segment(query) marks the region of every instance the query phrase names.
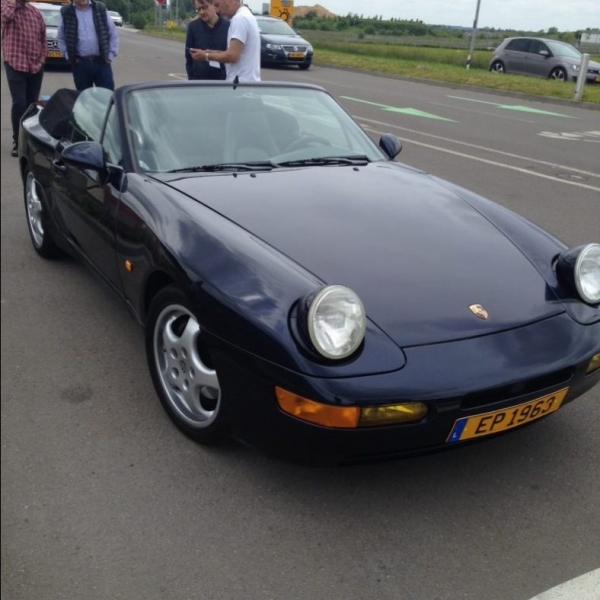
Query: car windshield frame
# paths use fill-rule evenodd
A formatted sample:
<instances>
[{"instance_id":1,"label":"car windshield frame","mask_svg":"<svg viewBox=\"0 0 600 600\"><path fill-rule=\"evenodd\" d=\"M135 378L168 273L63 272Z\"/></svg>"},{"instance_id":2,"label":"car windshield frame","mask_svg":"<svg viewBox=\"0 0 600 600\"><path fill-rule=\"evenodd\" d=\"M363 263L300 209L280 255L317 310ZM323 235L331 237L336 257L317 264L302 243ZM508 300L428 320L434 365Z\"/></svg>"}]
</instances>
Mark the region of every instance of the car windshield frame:
<instances>
[{"instance_id":1,"label":"car windshield frame","mask_svg":"<svg viewBox=\"0 0 600 600\"><path fill-rule=\"evenodd\" d=\"M252 84L234 87L220 83L135 88L127 91L124 101L126 132L132 151L133 165L136 170L155 173L192 172L207 173L256 170L268 170L268 166L277 167L282 163L292 165L351 165L355 156L365 157L366 162L387 161L388 157L334 98L324 90L305 86L291 86Z\"/></svg>"}]
</instances>

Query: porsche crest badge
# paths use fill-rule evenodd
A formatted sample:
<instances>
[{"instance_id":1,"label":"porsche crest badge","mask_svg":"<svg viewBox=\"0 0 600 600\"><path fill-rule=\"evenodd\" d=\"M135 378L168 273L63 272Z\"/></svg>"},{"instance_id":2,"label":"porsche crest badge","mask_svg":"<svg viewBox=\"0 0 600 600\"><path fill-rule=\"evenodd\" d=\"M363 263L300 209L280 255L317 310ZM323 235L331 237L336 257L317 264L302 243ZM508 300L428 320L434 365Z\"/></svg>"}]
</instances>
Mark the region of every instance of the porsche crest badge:
<instances>
[{"instance_id":1,"label":"porsche crest badge","mask_svg":"<svg viewBox=\"0 0 600 600\"><path fill-rule=\"evenodd\" d=\"M487 320L489 316L488 312L486 310L482 305L478 304L474 304L469 306L469 308L474 315L483 320Z\"/></svg>"}]
</instances>

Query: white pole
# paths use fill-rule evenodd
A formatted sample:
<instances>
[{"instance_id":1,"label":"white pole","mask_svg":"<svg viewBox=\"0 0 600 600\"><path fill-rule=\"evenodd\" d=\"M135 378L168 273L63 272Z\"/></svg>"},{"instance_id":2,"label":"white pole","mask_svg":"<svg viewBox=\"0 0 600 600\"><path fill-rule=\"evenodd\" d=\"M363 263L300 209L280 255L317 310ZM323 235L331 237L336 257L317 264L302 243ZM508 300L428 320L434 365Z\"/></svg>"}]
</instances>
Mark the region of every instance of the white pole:
<instances>
[{"instance_id":1,"label":"white pole","mask_svg":"<svg viewBox=\"0 0 600 600\"><path fill-rule=\"evenodd\" d=\"M473 56L476 38L478 19L479 12L481 0L477 0L476 12L473 27L469 52L467 59L466 68L469 69Z\"/></svg>"},{"instance_id":2,"label":"white pole","mask_svg":"<svg viewBox=\"0 0 600 600\"><path fill-rule=\"evenodd\" d=\"M590 56L589 54L583 54L578 77L576 85L575 92L574 100L580 101L582 97L585 83L587 76L587 72Z\"/></svg>"}]
</instances>

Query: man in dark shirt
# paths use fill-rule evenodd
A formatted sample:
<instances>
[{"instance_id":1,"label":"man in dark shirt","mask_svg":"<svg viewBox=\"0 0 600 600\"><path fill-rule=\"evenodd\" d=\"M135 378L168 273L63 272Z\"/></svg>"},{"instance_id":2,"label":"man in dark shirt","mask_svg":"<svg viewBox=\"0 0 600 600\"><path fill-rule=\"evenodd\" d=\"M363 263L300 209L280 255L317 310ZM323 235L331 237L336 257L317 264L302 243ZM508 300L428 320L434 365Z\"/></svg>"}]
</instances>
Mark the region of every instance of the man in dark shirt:
<instances>
[{"instance_id":1,"label":"man in dark shirt","mask_svg":"<svg viewBox=\"0 0 600 600\"><path fill-rule=\"evenodd\" d=\"M225 80L226 75L225 66L214 61L194 60L189 52L190 48L197 49L209 48L216 50L227 50L227 37L229 26L229 21L218 15L213 4L213 0L195 0L194 3L198 18L192 21L188 26L185 50L186 68L188 79L193 80L207 79L212 80Z\"/></svg>"}]
</instances>

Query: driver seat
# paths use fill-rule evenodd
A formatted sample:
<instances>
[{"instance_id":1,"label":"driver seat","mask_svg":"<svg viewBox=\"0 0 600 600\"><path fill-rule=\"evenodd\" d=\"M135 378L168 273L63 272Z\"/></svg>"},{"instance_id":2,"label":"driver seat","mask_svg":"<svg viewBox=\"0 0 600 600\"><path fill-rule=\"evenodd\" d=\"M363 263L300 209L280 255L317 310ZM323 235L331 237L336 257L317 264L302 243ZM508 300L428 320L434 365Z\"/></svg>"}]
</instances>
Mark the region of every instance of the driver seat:
<instances>
[{"instance_id":1,"label":"driver seat","mask_svg":"<svg viewBox=\"0 0 600 600\"><path fill-rule=\"evenodd\" d=\"M270 125L267 120L263 110L258 111L238 112L229 112L226 118L224 147L223 156L225 162L242 162L268 160L279 152L272 134Z\"/></svg>"}]
</instances>

